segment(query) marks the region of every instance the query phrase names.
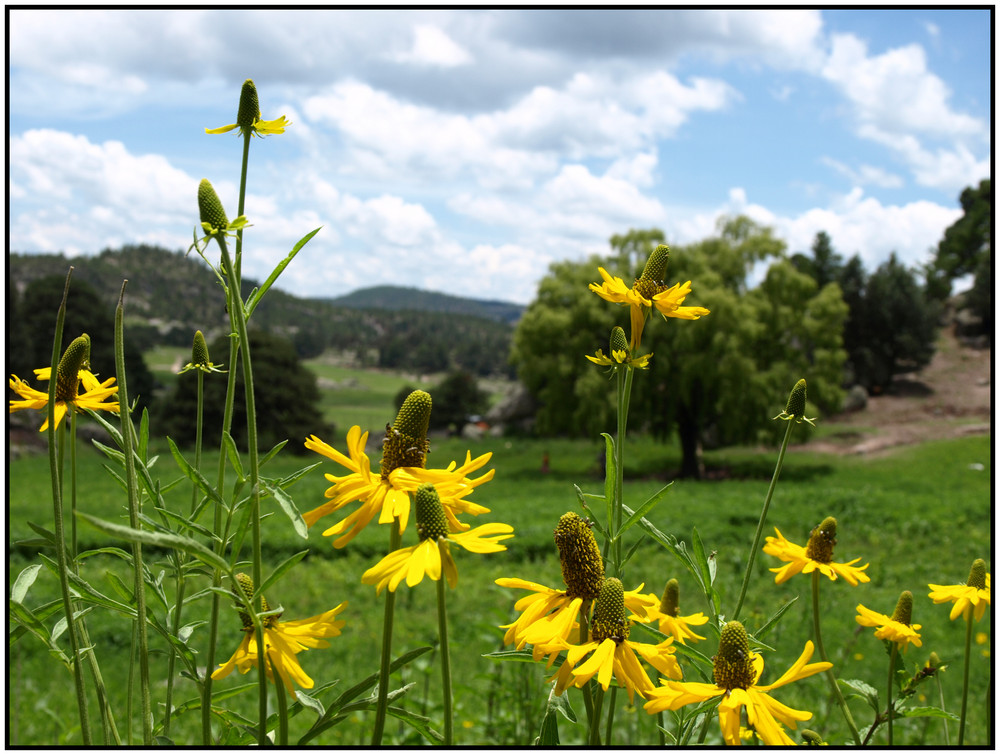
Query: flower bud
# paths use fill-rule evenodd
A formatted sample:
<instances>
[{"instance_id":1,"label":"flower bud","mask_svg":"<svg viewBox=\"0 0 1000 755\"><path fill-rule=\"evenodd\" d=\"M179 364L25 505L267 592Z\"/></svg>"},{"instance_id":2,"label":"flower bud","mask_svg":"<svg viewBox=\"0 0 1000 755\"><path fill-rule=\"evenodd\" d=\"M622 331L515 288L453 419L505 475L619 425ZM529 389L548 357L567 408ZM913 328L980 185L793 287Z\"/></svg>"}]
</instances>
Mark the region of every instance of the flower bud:
<instances>
[{"instance_id":1,"label":"flower bud","mask_svg":"<svg viewBox=\"0 0 1000 755\"><path fill-rule=\"evenodd\" d=\"M628 359L630 352L628 340L625 335L624 331L620 326L615 326L611 333L609 344L609 352L611 356L616 361L621 361L616 358L616 353L621 352L625 352L625 359Z\"/></svg>"},{"instance_id":2,"label":"flower bud","mask_svg":"<svg viewBox=\"0 0 1000 755\"><path fill-rule=\"evenodd\" d=\"M831 563L833 556L833 548L836 543L837 523L835 517L828 517L812 530L806 550L806 556L815 561L826 564Z\"/></svg>"},{"instance_id":3,"label":"flower bud","mask_svg":"<svg viewBox=\"0 0 1000 755\"><path fill-rule=\"evenodd\" d=\"M569 598L581 598L585 601L598 598L604 579L604 567L602 557L590 526L574 512L567 512L561 517L553 536L559 552L563 578L567 588L566 593Z\"/></svg>"},{"instance_id":4,"label":"flower bud","mask_svg":"<svg viewBox=\"0 0 1000 755\"><path fill-rule=\"evenodd\" d=\"M72 341L65 351L58 364L57 370L56 401L72 401L76 399L80 382L79 370L88 368L91 344L89 335L84 334Z\"/></svg>"},{"instance_id":5,"label":"flower bud","mask_svg":"<svg viewBox=\"0 0 1000 755\"><path fill-rule=\"evenodd\" d=\"M608 578L603 580L594 608L591 629L591 639L597 642L610 638L618 644L629 637L629 625L626 619L624 600L624 591L621 581L616 578Z\"/></svg>"},{"instance_id":6,"label":"flower bud","mask_svg":"<svg viewBox=\"0 0 1000 755\"><path fill-rule=\"evenodd\" d=\"M416 522L417 530L421 541L429 539L436 540L443 537L447 537L449 533L447 521L439 495L434 485L426 483L419 486L415 494Z\"/></svg>"},{"instance_id":7,"label":"flower bud","mask_svg":"<svg viewBox=\"0 0 1000 755\"><path fill-rule=\"evenodd\" d=\"M979 590L986 590L986 565L983 559L977 558L972 565L967 583L967 587L973 587Z\"/></svg>"},{"instance_id":8,"label":"flower bud","mask_svg":"<svg viewBox=\"0 0 1000 755\"><path fill-rule=\"evenodd\" d=\"M907 626L910 626L912 622L912 615L913 597L911 591L903 591L900 596L893 614L891 617L892 621L898 622Z\"/></svg>"},{"instance_id":9,"label":"flower bud","mask_svg":"<svg viewBox=\"0 0 1000 755\"><path fill-rule=\"evenodd\" d=\"M192 362L195 366L206 367L211 366L207 344L202 331L198 330L194 337L192 349Z\"/></svg>"},{"instance_id":10,"label":"flower bud","mask_svg":"<svg viewBox=\"0 0 1000 755\"><path fill-rule=\"evenodd\" d=\"M640 276L640 280L650 280L661 284L665 280L669 254L669 246L662 244L656 247L649 257Z\"/></svg>"},{"instance_id":11,"label":"flower bud","mask_svg":"<svg viewBox=\"0 0 1000 755\"><path fill-rule=\"evenodd\" d=\"M679 615L679 582L675 579L671 579L666 584L662 597L660 605L660 613L669 616L675 617Z\"/></svg>"},{"instance_id":12,"label":"flower bud","mask_svg":"<svg viewBox=\"0 0 1000 755\"><path fill-rule=\"evenodd\" d=\"M383 477L387 477L394 469L401 467L412 467L425 468L425 454L430 450L427 435L432 404L431 395L424 390L417 390L410 393L404 401L392 426L387 426L380 469Z\"/></svg>"},{"instance_id":13,"label":"flower bud","mask_svg":"<svg viewBox=\"0 0 1000 755\"><path fill-rule=\"evenodd\" d=\"M754 672L750 656L748 637L745 629L739 621L730 621L722 628L718 653L713 659L714 680L717 686L730 690L738 688L749 689L754 683Z\"/></svg>"},{"instance_id":14,"label":"flower bud","mask_svg":"<svg viewBox=\"0 0 1000 755\"><path fill-rule=\"evenodd\" d=\"M198 188L198 203L201 222L207 233L211 235L228 227L229 222L220 200L211 183L206 179L202 179Z\"/></svg>"},{"instance_id":15,"label":"flower bud","mask_svg":"<svg viewBox=\"0 0 1000 755\"><path fill-rule=\"evenodd\" d=\"M785 413L797 419L805 416L806 402L806 383L805 379L800 379L793 388L789 396L786 406Z\"/></svg>"},{"instance_id":16,"label":"flower bud","mask_svg":"<svg viewBox=\"0 0 1000 755\"><path fill-rule=\"evenodd\" d=\"M242 86L238 112L236 123L244 133L249 133L256 121L260 119L259 99L255 85L252 79L246 79Z\"/></svg>"}]
</instances>

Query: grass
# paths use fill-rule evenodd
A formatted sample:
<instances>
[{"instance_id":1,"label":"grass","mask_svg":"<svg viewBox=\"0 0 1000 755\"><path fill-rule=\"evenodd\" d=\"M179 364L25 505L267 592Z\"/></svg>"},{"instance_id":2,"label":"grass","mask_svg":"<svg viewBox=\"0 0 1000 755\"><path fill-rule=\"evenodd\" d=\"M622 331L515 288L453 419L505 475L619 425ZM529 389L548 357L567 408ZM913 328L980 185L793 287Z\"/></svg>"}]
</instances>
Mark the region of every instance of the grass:
<instances>
[{"instance_id":1,"label":"grass","mask_svg":"<svg viewBox=\"0 0 1000 755\"><path fill-rule=\"evenodd\" d=\"M904 448L876 457L835 457L798 450L789 455L770 510L767 535L775 525L793 541L804 543L810 528L828 514L839 518L837 559L870 562L871 583L857 587L825 581L822 587L824 640L840 678L865 680L883 695L887 660L880 642L853 622L857 603L890 614L901 589L915 593L914 621L923 625L924 647L910 651L904 661L911 670L935 650L950 668L941 676L948 710L959 710L964 631L960 622L948 622L948 609L926 599L927 583L963 582L973 559L991 554L991 439L979 436ZM556 587L562 583L551 531L561 513L579 509L574 485L594 494L604 489L598 463L600 442L509 438L464 443L454 439L434 442L430 466L492 450L496 479L477 490L474 500L493 509L481 520L510 522L517 533L504 553L479 556L462 551L456 556L461 582L448 601L456 695L456 741L460 744L529 744L537 734L546 694L541 664L501 663L481 657L499 648L504 624L511 620L517 594L492 583L500 576L519 576ZM321 535L322 521L304 543L269 499L265 504L265 574L292 553L308 548L311 553L268 596L285 607L287 619L310 617L347 599L345 631L328 649L309 651L301 660L318 685L340 678L333 695L376 670L382 603L359 575L384 555L388 534L372 525L343 550L335 550ZM774 463L774 455L738 448L706 454L710 469L725 470L725 479L708 482L677 481L649 517L659 528L689 542L696 526L707 550L716 551L723 612L732 611L761 505ZM70 677L33 637L25 636L10 648L9 743L24 745L78 743ZM796 658L811 631L808 578L799 577L777 587L767 569L775 560L759 553L743 617L751 632L788 600L799 598L767 639L776 652L765 654L765 680L773 680ZM34 535L26 521L52 527L46 457L29 456L9 464L9 582L39 558L32 548L15 544ZM126 621L97 610L87 619L119 717L124 715L130 629ZM626 503L636 505L668 482L665 474L679 466L678 449L641 439L626 444ZM659 593L667 578L679 578L683 612L706 611L690 577L668 553L646 541L627 566L627 586ZM394 650L437 645L433 586L426 580L414 589L400 587ZM114 521L123 521L125 499L95 450L85 447L79 455L80 510ZM820 676L781 690L779 700L817 713L809 725L834 743L845 742L846 730ZM440 730L439 673L434 654L427 654L395 677L394 684L415 683L404 699L406 707L430 717ZM615 743L655 744L654 719L619 695ZM974 664L967 743L985 742L987 664ZM289 490L302 512L320 504L327 484L321 473L338 471L328 461ZM938 720L912 719L896 723L896 742L941 743L943 728ZM321 743L353 746L366 743L370 718L356 714L322 736ZM83 576L104 593L114 595L107 572L128 579L123 562L101 555L88 561ZM198 744L198 713L177 717L172 733L177 744ZM264 469L265 476L279 477L319 459L281 454ZM58 596L55 577L43 569L27 601L34 607ZM225 658L239 642L239 620L232 611L223 617L219 654ZM157 718L161 715L166 655L155 646L152 661ZM391 719L385 742L415 746L421 740L408 728ZM224 704L253 719L256 702L245 692ZM582 743L583 727L560 719L562 743ZM180 475L168 451L155 466L164 483ZM80 529L81 549L109 543L94 530ZM194 683L182 679L174 696L179 703L196 695ZM872 715L856 697L851 708L863 729ZM927 683L914 705L937 704L936 691ZM312 713L293 719L291 740L308 726ZM206 617L207 601L185 609L191 621ZM389 394L399 382L387 378L369 393ZM221 691L251 679L234 675L217 685ZM351 370L328 367L328 379L346 380ZM184 483L173 499L186 509L189 489ZM569 697L580 719L586 717L577 692ZM192 635L195 648L205 642L203 626ZM710 727L708 742L718 741L718 725ZM543 454L549 454L550 472L541 472ZM343 424L333 445L343 449Z\"/></svg>"}]
</instances>

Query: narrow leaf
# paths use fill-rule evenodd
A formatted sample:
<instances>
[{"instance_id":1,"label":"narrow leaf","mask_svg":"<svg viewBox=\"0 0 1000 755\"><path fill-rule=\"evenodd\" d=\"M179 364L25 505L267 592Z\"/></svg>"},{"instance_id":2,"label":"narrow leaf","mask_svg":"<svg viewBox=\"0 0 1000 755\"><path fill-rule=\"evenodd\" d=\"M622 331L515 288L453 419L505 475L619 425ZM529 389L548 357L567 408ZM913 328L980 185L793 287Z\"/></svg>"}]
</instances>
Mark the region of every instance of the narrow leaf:
<instances>
[{"instance_id":1,"label":"narrow leaf","mask_svg":"<svg viewBox=\"0 0 1000 755\"><path fill-rule=\"evenodd\" d=\"M321 227L310 232L297 242L289 253L275 268L264 283L261 285L259 290L252 294L248 301L245 309L246 313L246 318L249 319L256 306L264 295L279 276L306 243L314 237L321 229Z\"/></svg>"},{"instance_id":2,"label":"narrow leaf","mask_svg":"<svg viewBox=\"0 0 1000 755\"><path fill-rule=\"evenodd\" d=\"M199 488L217 504L221 504L222 500L218 493L203 475L199 471L189 464L183 456L173 440L168 437L167 439L170 446L171 452L177 464L188 478L197 484Z\"/></svg>"},{"instance_id":3,"label":"narrow leaf","mask_svg":"<svg viewBox=\"0 0 1000 755\"><path fill-rule=\"evenodd\" d=\"M237 447L233 438L228 432L223 432L223 440L228 458L232 467L240 480L246 480L247 478L242 465Z\"/></svg>"},{"instance_id":4,"label":"narrow leaf","mask_svg":"<svg viewBox=\"0 0 1000 755\"><path fill-rule=\"evenodd\" d=\"M310 552L308 550L304 550L288 558L279 565L262 583L255 591L255 596L262 593L274 584L289 570Z\"/></svg>"},{"instance_id":5,"label":"narrow leaf","mask_svg":"<svg viewBox=\"0 0 1000 755\"><path fill-rule=\"evenodd\" d=\"M24 569L18 576L11 590L10 599L13 602L23 604L28 591L31 586L37 577L38 573L42 569L42 564L34 564Z\"/></svg>"},{"instance_id":6,"label":"narrow leaf","mask_svg":"<svg viewBox=\"0 0 1000 755\"><path fill-rule=\"evenodd\" d=\"M274 497L276 501L290 520L297 534L304 539L308 539L308 528L292 499L285 491L274 485L271 481L261 480L262 487Z\"/></svg>"},{"instance_id":7,"label":"narrow leaf","mask_svg":"<svg viewBox=\"0 0 1000 755\"><path fill-rule=\"evenodd\" d=\"M667 492L673 483L671 483L666 486L654 494L639 506L626 520L622 525L620 533L623 533L643 518L659 501Z\"/></svg>"}]
</instances>

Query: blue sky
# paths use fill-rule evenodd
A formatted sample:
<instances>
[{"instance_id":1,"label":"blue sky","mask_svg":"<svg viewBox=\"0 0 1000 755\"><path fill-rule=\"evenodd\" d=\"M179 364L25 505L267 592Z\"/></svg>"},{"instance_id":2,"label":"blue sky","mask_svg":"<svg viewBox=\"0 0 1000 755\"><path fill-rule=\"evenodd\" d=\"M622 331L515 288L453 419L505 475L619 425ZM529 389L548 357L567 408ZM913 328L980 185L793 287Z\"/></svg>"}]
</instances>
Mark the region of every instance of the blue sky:
<instances>
[{"instance_id":1,"label":"blue sky","mask_svg":"<svg viewBox=\"0 0 1000 755\"><path fill-rule=\"evenodd\" d=\"M714 234L719 217L741 212L774 229L791 252L807 250L817 231L826 230L844 257L859 253L871 271L894 251L910 266L925 263L946 227L959 218L958 193L991 174L991 11L915 9L909 10L350 10L18 10L9 12L9 250L90 254L131 242L186 248L197 220L196 183L211 179L231 216L235 213L241 149L235 135L206 136L203 129L233 123L243 79L256 80L264 119L285 115L294 123L285 134L253 141L248 190L244 274L261 280L305 232L324 227L280 278L279 287L300 296L335 296L373 284L409 285L467 296L529 302L552 261L608 252L608 237L632 228L661 227L672 245L694 242Z\"/></svg>"}]
</instances>

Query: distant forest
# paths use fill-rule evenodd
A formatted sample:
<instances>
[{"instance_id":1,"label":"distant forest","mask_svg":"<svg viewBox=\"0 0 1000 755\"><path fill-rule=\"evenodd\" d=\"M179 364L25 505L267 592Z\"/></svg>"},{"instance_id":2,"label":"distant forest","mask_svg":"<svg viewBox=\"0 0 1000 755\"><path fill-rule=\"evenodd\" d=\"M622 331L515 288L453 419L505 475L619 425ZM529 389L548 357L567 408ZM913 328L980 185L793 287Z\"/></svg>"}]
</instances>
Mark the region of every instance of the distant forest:
<instances>
[{"instance_id":1,"label":"distant forest","mask_svg":"<svg viewBox=\"0 0 1000 755\"><path fill-rule=\"evenodd\" d=\"M328 349L351 355L363 366L430 372L463 370L479 376L515 374L508 361L513 327L521 308L501 302L484 302L411 289L383 287L357 292L339 300L299 298L273 287L254 312L250 326L290 339L301 359L317 356ZM116 305L124 278L129 281L126 291L126 330L143 352L160 345L190 346L195 330L202 330L210 340L228 330L224 293L199 257L148 245L128 245L116 250L107 249L94 256L11 253L8 257L9 315L30 318L38 313L21 313L16 308L31 283L49 276L64 278L70 265L74 267L73 279L89 284L110 309ZM259 283L245 278L242 292L244 300Z\"/></svg>"}]
</instances>

